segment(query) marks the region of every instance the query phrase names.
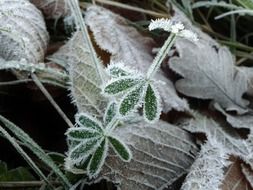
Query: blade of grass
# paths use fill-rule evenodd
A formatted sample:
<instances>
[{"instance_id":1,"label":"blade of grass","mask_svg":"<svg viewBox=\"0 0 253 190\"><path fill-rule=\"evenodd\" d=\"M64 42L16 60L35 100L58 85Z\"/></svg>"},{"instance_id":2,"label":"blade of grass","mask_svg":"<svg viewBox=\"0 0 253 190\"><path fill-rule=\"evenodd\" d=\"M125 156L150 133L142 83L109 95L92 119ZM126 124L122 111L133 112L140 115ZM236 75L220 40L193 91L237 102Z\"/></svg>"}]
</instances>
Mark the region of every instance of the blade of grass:
<instances>
[{"instance_id":1,"label":"blade of grass","mask_svg":"<svg viewBox=\"0 0 253 190\"><path fill-rule=\"evenodd\" d=\"M68 189L71 185L67 178L66 177L54 162L45 152L30 136L21 129L18 127L13 123L4 117L0 115L0 120L5 126L7 128L26 146L29 149L43 162L49 167L50 167L63 183Z\"/></svg>"},{"instance_id":2,"label":"blade of grass","mask_svg":"<svg viewBox=\"0 0 253 190\"><path fill-rule=\"evenodd\" d=\"M29 165L41 179L42 179L49 185L50 189L54 189L53 185L49 182L47 178L43 173L32 160L25 152L16 141L14 137L10 136L10 135L1 125L0 127L0 131L4 136L13 146L17 151L26 161Z\"/></svg>"},{"instance_id":3,"label":"blade of grass","mask_svg":"<svg viewBox=\"0 0 253 190\"><path fill-rule=\"evenodd\" d=\"M151 10L141 9L143 8L134 7L130 5L124 4L119 2L107 0L95 0L95 2L100 2L98 3L114 6L119 7L121 8L130 10L143 13L146 14L157 17L163 17L167 18L168 16L168 14L166 14L155 12Z\"/></svg>"}]
</instances>

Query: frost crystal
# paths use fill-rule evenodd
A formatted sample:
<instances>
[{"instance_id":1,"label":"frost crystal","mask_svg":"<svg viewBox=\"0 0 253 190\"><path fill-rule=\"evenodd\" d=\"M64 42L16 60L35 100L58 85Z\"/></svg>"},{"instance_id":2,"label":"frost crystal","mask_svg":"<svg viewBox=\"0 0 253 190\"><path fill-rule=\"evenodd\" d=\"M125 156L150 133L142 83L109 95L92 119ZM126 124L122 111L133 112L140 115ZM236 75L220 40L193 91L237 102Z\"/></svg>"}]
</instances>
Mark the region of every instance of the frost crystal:
<instances>
[{"instance_id":1,"label":"frost crystal","mask_svg":"<svg viewBox=\"0 0 253 190\"><path fill-rule=\"evenodd\" d=\"M185 29L184 25L180 22L173 22L172 20L161 18L163 19L160 19L152 20L149 26L149 29L150 31L156 29L162 29L168 32L169 32L173 33L179 36L194 42L198 41L197 35L193 32L187 29Z\"/></svg>"}]
</instances>

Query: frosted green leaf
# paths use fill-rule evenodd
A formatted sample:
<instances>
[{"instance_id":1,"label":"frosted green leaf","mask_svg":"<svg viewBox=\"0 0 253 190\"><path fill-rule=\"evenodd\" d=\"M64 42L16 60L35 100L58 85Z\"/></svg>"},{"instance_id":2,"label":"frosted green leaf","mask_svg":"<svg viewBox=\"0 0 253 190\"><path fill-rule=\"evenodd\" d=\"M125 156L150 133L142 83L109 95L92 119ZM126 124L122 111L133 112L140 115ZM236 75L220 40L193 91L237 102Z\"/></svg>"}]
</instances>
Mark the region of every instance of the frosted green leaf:
<instances>
[{"instance_id":1,"label":"frosted green leaf","mask_svg":"<svg viewBox=\"0 0 253 190\"><path fill-rule=\"evenodd\" d=\"M127 146L128 145L126 145L121 141L115 137L109 136L108 139L114 150L120 158L124 161L128 162L130 161L132 156L131 153L131 152Z\"/></svg>"},{"instance_id":2,"label":"frosted green leaf","mask_svg":"<svg viewBox=\"0 0 253 190\"><path fill-rule=\"evenodd\" d=\"M152 87L150 83L147 88L144 100L144 118L150 122L154 122L154 121L159 119L159 116L161 112L159 102L159 96L155 91L153 87Z\"/></svg>"},{"instance_id":3,"label":"frosted green leaf","mask_svg":"<svg viewBox=\"0 0 253 190\"><path fill-rule=\"evenodd\" d=\"M104 93L110 95L116 95L129 89L132 88L141 82L141 79L139 78L126 77L122 78L118 78L120 79L110 81L106 86L104 90Z\"/></svg>"},{"instance_id":4,"label":"frosted green leaf","mask_svg":"<svg viewBox=\"0 0 253 190\"><path fill-rule=\"evenodd\" d=\"M101 138L96 138L98 139L94 139L87 141L85 141L81 143L71 150L69 154L70 159L75 160L73 161L85 160L99 145L101 141Z\"/></svg>"},{"instance_id":5,"label":"frosted green leaf","mask_svg":"<svg viewBox=\"0 0 253 190\"><path fill-rule=\"evenodd\" d=\"M117 104L114 102L112 102L108 107L105 114L104 119L104 124L105 126L111 122L116 115L117 113Z\"/></svg>"},{"instance_id":6,"label":"frosted green leaf","mask_svg":"<svg viewBox=\"0 0 253 190\"><path fill-rule=\"evenodd\" d=\"M68 139L77 141L81 141L83 140L97 137L101 135L102 134L98 132L92 129L92 130L82 127L77 127L75 128L70 128L66 134L68 137Z\"/></svg>"},{"instance_id":7,"label":"frosted green leaf","mask_svg":"<svg viewBox=\"0 0 253 190\"><path fill-rule=\"evenodd\" d=\"M125 67L123 63L120 62L116 64L110 64L106 69L107 73L112 77L114 78L126 76L130 75L130 72L128 71L129 69Z\"/></svg>"},{"instance_id":8,"label":"frosted green leaf","mask_svg":"<svg viewBox=\"0 0 253 190\"><path fill-rule=\"evenodd\" d=\"M86 128L90 128L95 130L101 132L103 131L102 124L94 118L91 117L83 113L79 114L78 113L76 121L79 125L84 127Z\"/></svg>"},{"instance_id":9,"label":"frosted green leaf","mask_svg":"<svg viewBox=\"0 0 253 190\"><path fill-rule=\"evenodd\" d=\"M105 161L106 156L108 149L108 144L107 139L104 139L103 141L97 149L93 155L88 166L88 174L90 178L93 177L94 177L100 172L103 165Z\"/></svg>"},{"instance_id":10,"label":"frosted green leaf","mask_svg":"<svg viewBox=\"0 0 253 190\"><path fill-rule=\"evenodd\" d=\"M142 98L143 91L144 85L141 85L136 88L135 88L131 91L125 96L123 98L121 103L120 104L119 113L123 116L125 116L132 111L137 107Z\"/></svg>"}]
</instances>

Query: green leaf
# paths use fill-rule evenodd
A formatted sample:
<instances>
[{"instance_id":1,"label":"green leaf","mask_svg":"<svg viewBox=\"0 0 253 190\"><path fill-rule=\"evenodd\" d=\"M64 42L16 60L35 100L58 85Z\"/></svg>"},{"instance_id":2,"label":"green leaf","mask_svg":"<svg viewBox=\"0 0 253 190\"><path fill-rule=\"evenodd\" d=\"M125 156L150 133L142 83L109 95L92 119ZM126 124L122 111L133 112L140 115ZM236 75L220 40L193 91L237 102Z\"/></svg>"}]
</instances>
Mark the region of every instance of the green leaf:
<instances>
[{"instance_id":1,"label":"green leaf","mask_svg":"<svg viewBox=\"0 0 253 190\"><path fill-rule=\"evenodd\" d=\"M114 79L110 81L109 82L104 89L104 93L108 95L116 95L123 92L128 90L134 87L139 84L142 80L139 78L127 77L123 77L116 80Z\"/></svg>"},{"instance_id":2,"label":"green leaf","mask_svg":"<svg viewBox=\"0 0 253 190\"><path fill-rule=\"evenodd\" d=\"M99 121L92 117L84 113L79 113L81 114L77 114L76 121L79 125L84 127L87 128L93 129L99 132L103 132L102 124Z\"/></svg>"},{"instance_id":3,"label":"green leaf","mask_svg":"<svg viewBox=\"0 0 253 190\"><path fill-rule=\"evenodd\" d=\"M109 75L110 76L114 78L116 78L130 75L131 72L130 72L128 68L125 67L123 63L119 62L121 63L114 64L110 64L106 69L106 70Z\"/></svg>"},{"instance_id":4,"label":"green leaf","mask_svg":"<svg viewBox=\"0 0 253 190\"><path fill-rule=\"evenodd\" d=\"M119 107L119 113L123 116L125 116L134 110L138 105L142 98L144 85L141 85L136 88L135 88L123 97Z\"/></svg>"},{"instance_id":5,"label":"green leaf","mask_svg":"<svg viewBox=\"0 0 253 190\"><path fill-rule=\"evenodd\" d=\"M117 104L114 102L113 102L110 104L109 105L104 116L104 124L105 126L111 122L116 115L117 113Z\"/></svg>"},{"instance_id":6,"label":"green leaf","mask_svg":"<svg viewBox=\"0 0 253 190\"><path fill-rule=\"evenodd\" d=\"M108 138L110 143L112 146L114 150L117 154L123 161L128 162L131 160L132 156L130 149L127 146L127 145L115 137L109 136Z\"/></svg>"},{"instance_id":7,"label":"green leaf","mask_svg":"<svg viewBox=\"0 0 253 190\"><path fill-rule=\"evenodd\" d=\"M74 148L70 150L69 155L70 159L77 162L86 160L89 155L93 153L100 144L102 140L102 138L95 138L97 139L93 139L85 141L84 141L80 143Z\"/></svg>"},{"instance_id":8,"label":"green leaf","mask_svg":"<svg viewBox=\"0 0 253 190\"><path fill-rule=\"evenodd\" d=\"M26 168L22 167L19 167L14 169L4 172L6 173L1 173L0 171L0 181L6 182L7 181L31 181L35 180L35 178Z\"/></svg>"},{"instance_id":9,"label":"green leaf","mask_svg":"<svg viewBox=\"0 0 253 190\"><path fill-rule=\"evenodd\" d=\"M106 138L105 138L96 151L93 155L88 167L88 174L90 178L92 177L96 177L96 175L100 172L103 165L105 161L106 155L108 151L108 142Z\"/></svg>"},{"instance_id":10,"label":"green leaf","mask_svg":"<svg viewBox=\"0 0 253 190\"><path fill-rule=\"evenodd\" d=\"M68 187L72 186L71 185L69 181L59 168L54 162L45 152L31 137L13 123L8 120L2 116L0 114L0 120L5 126L7 128L29 149L40 159L48 166L52 169L62 182Z\"/></svg>"},{"instance_id":11,"label":"green leaf","mask_svg":"<svg viewBox=\"0 0 253 190\"><path fill-rule=\"evenodd\" d=\"M159 95L154 89L151 85L150 83L147 88L144 100L144 118L149 122L153 122L159 119L159 118L161 111L159 103Z\"/></svg>"},{"instance_id":12,"label":"green leaf","mask_svg":"<svg viewBox=\"0 0 253 190\"><path fill-rule=\"evenodd\" d=\"M80 141L82 141L86 139L89 139L101 136L101 133L98 132L92 129L93 130L89 130L89 128L79 127L75 127L77 128L72 128L68 129L67 133L66 134L69 140Z\"/></svg>"}]
</instances>

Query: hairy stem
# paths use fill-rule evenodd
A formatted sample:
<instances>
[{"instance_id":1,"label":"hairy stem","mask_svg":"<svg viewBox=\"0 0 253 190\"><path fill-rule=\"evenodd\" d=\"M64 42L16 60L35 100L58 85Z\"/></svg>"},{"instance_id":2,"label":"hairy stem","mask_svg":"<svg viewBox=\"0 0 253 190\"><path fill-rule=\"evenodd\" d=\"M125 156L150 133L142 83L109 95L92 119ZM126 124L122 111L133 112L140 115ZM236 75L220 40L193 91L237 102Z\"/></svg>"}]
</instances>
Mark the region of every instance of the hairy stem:
<instances>
[{"instance_id":1,"label":"hairy stem","mask_svg":"<svg viewBox=\"0 0 253 190\"><path fill-rule=\"evenodd\" d=\"M92 59L95 65L96 70L102 84L103 84L104 80L103 79L103 74L101 68L101 64L98 58L91 41L90 36L89 36L87 27L86 27L84 19L83 19L81 11L77 0L69 0L68 2L72 12L73 12L76 22L76 26L79 27L80 27L80 31L81 31L84 38L84 43L87 43L90 51L92 55Z\"/></svg>"},{"instance_id":2,"label":"hairy stem","mask_svg":"<svg viewBox=\"0 0 253 190\"><path fill-rule=\"evenodd\" d=\"M38 87L41 91L46 97L56 110L63 119L67 124L70 128L74 126L67 116L66 115L54 100L47 90L43 85L36 75L33 73L32 72L31 76L33 80Z\"/></svg>"},{"instance_id":3,"label":"hairy stem","mask_svg":"<svg viewBox=\"0 0 253 190\"><path fill-rule=\"evenodd\" d=\"M176 39L176 34L172 33L171 33L167 40L165 42L161 49L159 51L152 64L149 68L147 74L147 78L148 80L151 79L160 67L162 62L167 55L169 51L173 45Z\"/></svg>"}]
</instances>

